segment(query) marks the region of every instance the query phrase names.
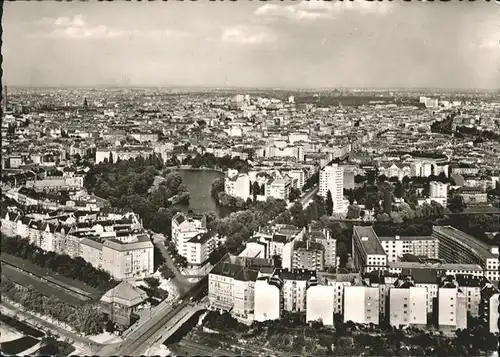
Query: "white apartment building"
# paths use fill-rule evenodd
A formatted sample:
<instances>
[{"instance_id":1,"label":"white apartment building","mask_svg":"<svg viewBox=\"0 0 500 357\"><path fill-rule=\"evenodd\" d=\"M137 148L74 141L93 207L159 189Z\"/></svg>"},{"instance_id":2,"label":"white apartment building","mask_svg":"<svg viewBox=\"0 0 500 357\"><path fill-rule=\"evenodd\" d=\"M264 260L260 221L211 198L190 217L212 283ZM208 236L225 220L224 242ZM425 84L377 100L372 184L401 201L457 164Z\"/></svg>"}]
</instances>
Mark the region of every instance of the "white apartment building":
<instances>
[{"instance_id":1,"label":"white apartment building","mask_svg":"<svg viewBox=\"0 0 500 357\"><path fill-rule=\"evenodd\" d=\"M388 262L396 262L405 254L411 254L417 256L424 256L424 257L437 259L438 257L439 242L436 238L429 236L396 236L392 237L379 237L382 246L387 256Z\"/></svg>"},{"instance_id":2,"label":"white apartment building","mask_svg":"<svg viewBox=\"0 0 500 357\"><path fill-rule=\"evenodd\" d=\"M179 254L189 260L192 255L190 250L188 253L188 242L193 238L201 234L207 233L206 222L205 216L196 216L192 215L190 216L183 213L178 213L172 218L171 225L172 242L174 243Z\"/></svg>"},{"instance_id":3,"label":"white apartment building","mask_svg":"<svg viewBox=\"0 0 500 357\"><path fill-rule=\"evenodd\" d=\"M457 288L439 288L438 295L438 321L439 329L442 330L451 332L459 329L463 329L467 328L467 312L465 298L464 294Z\"/></svg>"},{"instance_id":4,"label":"white apartment building","mask_svg":"<svg viewBox=\"0 0 500 357\"><path fill-rule=\"evenodd\" d=\"M376 270L387 270L388 263L387 255L382 246L378 237L371 226L354 226L353 229L352 248L353 260L355 267L361 272L370 272Z\"/></svg>"},{"instance_id":5,"label":"white apartment building","mask_svg":"<svg viewBox=\"0 0 500 357\"><path fill-rule=\"evenodd\" d=\"M432 181L434 182L430 182L430 199L435 201L439 203L444 207L448 206L447 205L448 189L448 184L439 182Z\"/></svg>"},{"instance_id":6,"label":"white apartment building","mask_svg":"<svg viewBox=\"0 0 500 357\"><path fill-rule=\"evenodd\" d=\"M132 243L123 243L113 239L104 241L102 249L102 268L110 273L115 279L144 278L151 276L154 272L154 246L150 239L147 235L137 236L137 241Z\"/></svg>"},{"instance_id":7,"label":"white apartment building","mask_svg":"<svg viewBox=\"0 0 500 357\"><path fill-rule=\"evenodd\" d=\"M408 288L390 288L389 307L389 319L390 325L395 327L412 325L425 326L427 323L427 290L422 287L414 287L412 286Z\"/></svg>"},{"instance_id":8,"label":"white apartment building","mask_svg":"<svg viewBox=\"0 0 500 357\"><path fill-rule=\"evenodd\" d=\"M209 274L209 281L208 294L210 303L212 307L222 311L229 311L233 317L243 323L247 324L252 322L254 318L254 310L255 284L259 272L241 265L228 262L219 262L212 270Z\"/></svg>"},{"instance_id":9,"label":"white apartment building","mask_svg":"<svg viewBox=\"0 0 500 357\"><path fill-rule=\"evenodd\" d=\"M343 183L344 177L343 172L343 168L338 166L337 164L333 164L325 167L320 171L319 184L319 195L326 199L329 190L331 192L333 203L333 210L336 212L340 212L344 211Z\"/></svg>"},{"instance_id":10,"label":"white apartment building","mask_svg":"<svg viewBox=\"0 0 500 357\"><path fill-rule=\"evenodd\" d=\"M282 200L287 201L290 193L291 186L291 181L284 178L279 178L281 179L276 179L268 181L268 182L265 186L265 192L266 198L270 198L269 197Z\"/></svg>"},{"instance_id":11,"label":"white apartment building","mask_svg":"<svg viewBox=\"0 0 500 357\"><path fill-rule=\"evenodd\" d=\"M232 169L228 170L228 171L224 181L224 185L225 193L231 196L237 197L241 198L246 201L250 196L251 198L250 192L250 188L251 182L248 174L240 174L237 170Z\"/></svg>"},{"instance_id":12,"label":"white apartment building","mask_svg":"<svg viewBox=\"0 0 500 357\"><path fill-rule=\"evenodd\" d=\"M439 257L450 263L465 264L477 264L483 269L485 277L491 281L498 281L500 277L499 273L499 251L498 246L490 246L467 234L451 226L433 226L433 231L432 236L439 240Z\"/></svg>"},{"instance_id":13,"label":"white apartment building","mask_svg":"<svg viewBox=\"0 0 500 357\"><path fill-rule=\"evenodd\" d=\"M306 311L306 292L310 282L316 279L316 271L300 270L289 270L285 269L276 271L283 281L283 306L285 311L296 312Z\"/></svg>"},{"instance_id":14,"label":"white apartment building","mask_svg":"<svg viewBox=\"0 0 500 357\"><path fill-rule=\"evenodd\" d=\"M309 234L311 238L316 242L321 244L324 248L324 260L323 265L326 267L337 267L336 244L336 239L330 236L330 231L326 229L322 231L310 231Z\"/></svg>"},{"instance_id":15,"label":"white apartment building","mask_svg":"<svg viewBox=\"0 0 500 357\"><path fill-rule=\"evenodd\" d=\"M154 245L146 234L136 236L135 242L128 243L124 243L114 239L107 239L102 243L89 239L82 239L80 242L80 256L95 267L100 268L106 271L114 278L119 280L124 279L141 279L151 276L154 272Z\"/></svg>"},{"instance_id":16,"label":"white apartment building","mask_svg":"<svg viewBox=\"0 0 500 357\"><path fill-rule=\"evenodd\" d=\"M499 333L499 326L498 322L499 318L499 301L500 297L498 293L492 295L489 300L489 329L490 333Z\"/></svg>"},{"instance_id":17,"label":"white apartment building","mask_svg":"<svg viewBox=\"0 0 500 357\"><path fill-rule=\"evenodd\" d=\"M254 300L254 320L260 322L279 319L281 316L282 305L281 290L283 286L283 282L277 275L272 277L266 277L258 278L255 284L254 291L255 295Z\"/></svg>"},{"instance_id":18,"label":"white apartment building","mask_svg":"<svg viewBox=\"0 0 500 357\"><path fill-rule=\"evenodd\" d=\"M187 254L186 258L188 263L192 265L202 265L208 261L210 255L216 247L216 240L214 236L208 233L201 233L192 238L186 242L186 248Z\"/></svg>"},{"instance_id":19,"label":"white apartment building","mask_svg":"<svg viewBox=\"0 0 500 357\"><path fill-rule=\"evenodd\" d=\"M312 322L320 320L326 326L334 326L334 312L335 290L334 286L324 285L314 285L307 288L306 305L306 322Z\"/></svg>"},{"instance_id":20,"label":"white apartment building","mask_svg":"<svg viewBox=\"0 0 500 357\"><path fill-rule=\"evenodd\" d=\"M380 308L379 293L379 289L374 287L358 286L344 286L344 322L351 321L355 323L366 324L372 323L378 326L379 322L379 312Z\"/></svg>"}]
</instances>

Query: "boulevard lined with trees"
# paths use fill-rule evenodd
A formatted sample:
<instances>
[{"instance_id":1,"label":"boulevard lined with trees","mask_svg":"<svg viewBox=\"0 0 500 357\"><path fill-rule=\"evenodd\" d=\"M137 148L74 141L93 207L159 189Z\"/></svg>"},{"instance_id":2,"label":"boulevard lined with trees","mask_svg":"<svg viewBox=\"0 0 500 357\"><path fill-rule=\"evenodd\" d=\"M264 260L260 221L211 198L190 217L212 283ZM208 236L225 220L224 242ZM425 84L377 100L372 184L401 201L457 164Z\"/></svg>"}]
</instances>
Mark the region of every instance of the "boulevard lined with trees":
<instances>
[{"instance_id":1,"label":"boulevard lined with trees","mask_svg":"<svg viewBox=\"0 0 500 357\"><path fill-rule=\"evenodd\" d=\"M84 335L96 335L103 332L103 327L107 321L102 314L98 312L98 307L93 304L84 304L78 307L74 307L59 300L53 297L48 298L30 286L26 287L18 287L10 280L3 277L0 283L0 291L3 297L19 304L29 312L41 314L52 318L58 321L65 323Z\"/></svg>"}]
</instances>

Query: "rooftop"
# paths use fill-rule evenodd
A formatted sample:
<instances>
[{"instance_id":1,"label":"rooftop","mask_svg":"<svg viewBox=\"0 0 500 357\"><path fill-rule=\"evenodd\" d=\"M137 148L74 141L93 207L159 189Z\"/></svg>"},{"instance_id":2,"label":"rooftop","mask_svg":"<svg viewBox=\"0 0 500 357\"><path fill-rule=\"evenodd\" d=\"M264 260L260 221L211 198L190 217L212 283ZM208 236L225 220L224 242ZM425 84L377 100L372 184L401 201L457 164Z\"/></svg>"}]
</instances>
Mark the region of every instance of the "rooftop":
<instances>
[{"instance_id":1,"label":"rooftop","mask_svg":"<svg viewBox=\"0 0 500 357\"><path fill-rule=\"evenodd\" d=\"M435 233L442 234L462 244L467 246L467 248L471 250L484 259L491 258L497 258L499 254L493 254L490 249L493 247L481 242L472 236L461 231L451 226L433 226L433 235Z\"/></svg>"},{"instance_id":2,"label":"rooftop","mask_svg":"<svg viewBox=\"0 0 500 357\"><path fill-rule=\"evenodd\" d=\"M354 226L353 229L354 234L357 236L361 244L367 255L369 254L374 255L385 255L385 252L381 244L379 239L374 230L372 226Z\"/></svg>"},{"instance_id":3,"label":"rooftop","mask_svg":"<svg viewBox=\"0 0 500 357\"><path fill-rule=\"evenodd\" d=\"M395 240L402 241L415 241L434 240L438 240L434 237L430 236L387 236L385 237L379 237L380 241L397 241Z\"/></svg>"}]
</instances>

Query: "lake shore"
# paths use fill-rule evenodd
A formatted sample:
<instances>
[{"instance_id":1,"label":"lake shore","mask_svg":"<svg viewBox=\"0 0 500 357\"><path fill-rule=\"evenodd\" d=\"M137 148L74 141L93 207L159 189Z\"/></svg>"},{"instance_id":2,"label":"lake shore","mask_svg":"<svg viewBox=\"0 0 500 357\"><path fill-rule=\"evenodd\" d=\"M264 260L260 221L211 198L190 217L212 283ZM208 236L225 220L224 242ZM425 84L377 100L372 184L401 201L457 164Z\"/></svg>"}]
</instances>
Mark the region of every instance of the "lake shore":
<instances>
[{"instance_id":1,"label":"lake shore","mask_svg":"<svg viewBox=\"0 0 500 357\"><path fill-rule=\"evenodd\" d=\"M190 165L181 165L178 167L180 170L184 170L201 171L211 171L218 172L222 174L226 174L225 173L222 169L218 168L208 168L204 167L194 168Z\"/></svg>"}]
</instances>

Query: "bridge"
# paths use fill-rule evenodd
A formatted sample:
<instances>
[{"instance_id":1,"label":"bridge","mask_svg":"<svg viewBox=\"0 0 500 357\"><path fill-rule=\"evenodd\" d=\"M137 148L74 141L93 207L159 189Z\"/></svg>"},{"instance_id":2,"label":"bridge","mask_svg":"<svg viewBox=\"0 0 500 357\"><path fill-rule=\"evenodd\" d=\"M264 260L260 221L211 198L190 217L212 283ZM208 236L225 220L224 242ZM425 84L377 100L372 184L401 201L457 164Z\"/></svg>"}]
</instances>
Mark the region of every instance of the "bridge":
<instances>
[{"instance_id":1,"label":"bridge","mask_svg":"<svg viewBox=\"0 0 500 357\"><path fill-rule=\"evenodd\" d=\"M171 337L177 330L197 313L206 309L208 305L208 301L204 301L200 303L195 305L189 305L179 312L176 317L171 320L164 326L165 330L161 330L156 334L157 338L150 338L155 342L161 343ZM139 351L141 355L145 351Z\"/></svg>"},{"instance_id":2,"label":"bridge","mask_svg":"<svg viewBox=\"0 0 500 357\"><path fill-rule=\"evenodd\" d=\"M184 294L179 301L175 302L171 305L165 304L156 309L151 318L129 333L121 343L104 346L96 355L104 356L140 355L142 353L157 340L159 340L165 334L168 338L172 334L186 321L197 312L205 308L205 305L196 303L196 304L191 303L191 299L196 300L200 298L204 293L208 286L208 275L189 290L188 293Z\"/></svg>"}]
</instances>

